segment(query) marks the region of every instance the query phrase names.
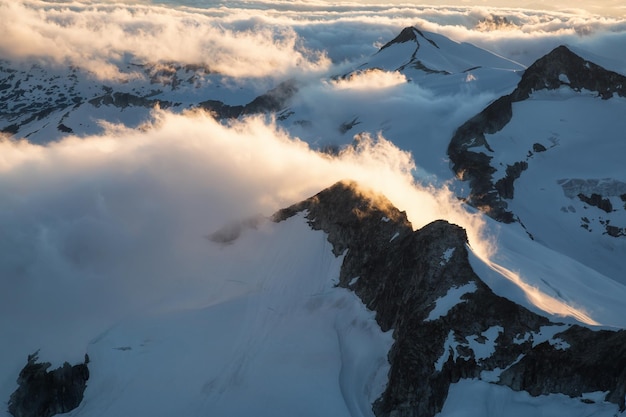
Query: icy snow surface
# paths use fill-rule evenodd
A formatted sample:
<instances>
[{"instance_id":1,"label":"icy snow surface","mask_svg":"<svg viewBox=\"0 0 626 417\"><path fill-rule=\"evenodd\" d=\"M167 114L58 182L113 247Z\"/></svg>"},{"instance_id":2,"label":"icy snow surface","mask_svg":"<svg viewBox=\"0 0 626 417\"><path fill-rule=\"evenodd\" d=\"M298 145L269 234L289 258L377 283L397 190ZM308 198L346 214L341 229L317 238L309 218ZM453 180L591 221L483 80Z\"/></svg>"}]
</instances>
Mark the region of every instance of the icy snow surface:
<instances>
[{"instance_id":1,"label":"icy snow surface","mask_svg":"<svg viewBox=\"0 0 626 417\"><path fill-rule=\"evenodd\" d=\"M142 415L170 417L174 415L257 416L372 416L371 403L382 393L388 368L387 353L391 345L391 333L382 333L370 312L351 291L332 286L337 282L342 258L334 256L324 233L311 230L301 215L279 224L267 223L259 229L245 234L228 247L202 240L213 268L205 273L204 286L167 294L149 312L128 318L84 342L91 359L91 375L82 404L68 415L75 416L109 416ZM2 398L8 398L17 374L3 372ZM21 347L10 355L24 356L35 347ZM36 332L37 326L25 326L23 332ZM41 352L42 361L50 357L44 347ZM119 303L131 302L120 295Z\"/></svg>"},{"instance_id":2,"label":"icy snow surface","mask_svg":"<svg viewBox=\"0 0 626 417\"><path fill-rule=\"evenodd\" d=\"M607 100L598 99L595 93L587 92L578 93L565 86L558 90L546 92L535 92L529 100L513 104L513 119L497 134L486 136L495 153L492 165L499 170L494 176L494 181L503 176L507 165L527 159L528 168L515 183L515 197L509 203L509 207L520 219L536 240L546 247L571 257L596 271L626 285L626 277L623 272L626 268L626 239L607 236L601 222L609 220L612 225L626 228L626 211L623 203L616 195L613 202L614 212L608 213L584 203L574 196L568 196L560 184L567 179L600 180L626 182L626 172L624 168L624 156L626 152L626 143L623 139L623 134L626 130L626 120L623 116L626 106L626 99L617 97ZM542 144L547 150L525 158L535 142ZM584 224L584 218L589 220L589 228L580 227ZM554 268L558 269L561 265L554 263Z\"/></svg>"},{"instance_id":3,"label":"icy snow surface","mask_svg":"<svg viewBox=\"0 0 626 417\"><path fill-rule=\"evenodd\" d=\"M436 417L527 417L531 416L552 417L614 417L619 414L617 405L600 401L595 404L587 404L578 399L573 399L561 394L553 394L534 397L525 392L516 392L508 388L479 380L462 380L450 386L448 397L442 410ZM594 398L600 397L597 394Z\"/></svg>"}]
</instances>

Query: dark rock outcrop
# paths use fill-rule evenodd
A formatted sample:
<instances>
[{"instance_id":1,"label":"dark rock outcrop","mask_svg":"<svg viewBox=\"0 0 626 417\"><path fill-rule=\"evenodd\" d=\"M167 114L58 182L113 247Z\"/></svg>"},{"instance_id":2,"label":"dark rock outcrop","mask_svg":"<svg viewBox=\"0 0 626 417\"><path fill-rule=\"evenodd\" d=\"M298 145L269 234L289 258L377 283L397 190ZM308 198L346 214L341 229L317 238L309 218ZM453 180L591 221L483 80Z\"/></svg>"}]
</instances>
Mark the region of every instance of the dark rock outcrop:
<instances>
[{"instance_id":1,"label":"dark rock outcrop","mask_svg":"<svg viewBox=\"0 0 626 417\"><path fill-rule=\"evenodd\" d=\"M381 51L395 44L399 44L409 42L416 42L419 46L419 38L424 39L437 48L440 48L434 41L426 37L423 32L415 27L411 26L403 29L400 34L380 48Z\"/></svg>"},{"instance_id":2,"label":"dark rock outcrop","mask_svg":"<svg viewBox=\"0 0 626 417\"><path fill-rule=\"evenodd\" d=\"M495 187L498 192L502 198L507 199L512 199L514 196L514 181L520 177L522 172L528 168L528 163L524 161L514 163L513 165L508 165L505 172L505 176L499 180L495 183Z\"/></svg>"},{"instance_id":3,"label":"dark rock outcrop","mask_svg":"<svg viewBox=\"0 0 626 417\"><path fill-rule=\"evenodd\" d=\"M213 113L216 118L221 119L231 119L246 115L277 112L283 109L291 98L298 92L298 86L296 80L291 80L280 83L276 88L270 90L266 93L257 97L246 105L228 105L216 100L209 100L198 103L198 107Z\"/></svg>"},{"instance_id":4,"label":"dark rock outcrop","mask_svg":"<svg viewBox=\"0 0 626 417\"><path fill-rule=\"evenodd\" d=\"M493 157L482 151L474 148L485 147L488 152L493 152L484 135L495 133L503 129L513 117L513 103L528 99L533 91L558 89L565 84L576 91L587 90L596 92L603 99L611 98L615 94L626 98L626 76L610 71L580 57L564 46L560 46L538 60L525 71L515 90L510 94L499 98L456 130L448 147L448 152L453 170L459 179L470 181L471 193L467 200L470 205L481 209L496 220L508 223L515 221L515 215L508 210L508 205L503 199L511 198L515 176L508 176L499 186L493 178L494 169L490 164ZM536 152L545 151L545 146L533 147Z\"/></svg>"},{"instance_id":5,"label":"dark rock outcrop","mask_svg":"<svg viewBox=\"0 0 626 417\"><path fill-rule=\"evenodd\" d=\"M621 211L622 205L616 200L626 201L626 194L623 193L626 189L626 183L612 178L596 179L587 179L574 178L570 179L562 179L557 182L562 188L565 196L571 199L578 199L590 207L594 207L606 213L606 216L598 216L597 213L589 213L589 217L585 216L581 217L582 223L579 225L590 232L597 228L604 229L603 234L616 238L626 237L626 227L622 224L614 224L612 221L620 222L620 216L612 217L613 213ZM588 206L582 206L587 210ZM626 210L626 205L622 209ZM611 198L614 199L612 203Z\"/></svg>"},{"instance_id":6,"label":"dark rock outcrop","mask_svg":"<svg viewBox=\"0 0 626 417\"><path fill-rule=\"evenodd\" d=\"M506 370L495 382L536 395L558 392L573 396L592 391L608 391L607 400L618 404L624 410L624 391L626 384L626 331L613 332L609 331L597 332L576 325L557 327L546 318L493 293L473 271L468 261L467 238L464 229L444 221L436 221L415 232L404 214L382 196L367 192L350 182L340 182L308 199L276 213L273 221L281 221L303 211L312 229L325 231L336 255L345 254L338 285L353 290L368 308L376 312L376 319L383 330L393 329L394 344L388 356L391 365L387 388L373 406L376 416L413 417L433 416L442 410L450 384L465 378L479 378L484 371ZM448 310L437 309L438 300L456 291L458 299ZM540 344L535 341L545 328L556 329L554 338ZM471 347L477 344L493 350L487 355L479 354ZM537 362L546 365L545 371L536 367Z\"/></svg>"},{"instance_id":7,"label":"dark rock outcrop","mask_svg":"<svg viewBox=\"0 0 626 417\"><path fill-rule=\"evenodd\" d=\"M530 351L519 361L503 372L500 379L501 384L507 385L516 390L526 390L532 395L559 392L575 398L585 392L609 392L605 400L621 405L620 409L624 412L624 396L626 392L626 357L625 332L601 331L593 331L585 327L574 326L559 334L558 338L567 343L564 349L546 342L540 344L534 349ZM562 371L567 368L567 373Z\"/></svg>"},{"instance_id":8,"label":"dark rock outcrop","mask_svg":"<svg viewBox=\"0 0 626 417\"><path fill-rule=\"evenodd\" d=\"M38 362L38 354L36 353L28 356L27 364L21 371L17 380L19 387L11 396L8 405L8 412L15 417L47 417L68 412L76 408L82 400L89 374L87 365L89 361L86 355L84 363L73 366L66 362L61 367L54 370L48 371L51 364L47 362Z\"/></svg>"},{"instance_id":9,"label":"dark rock outcrop","mask_svg":"<svg viewBox=\"0 0 626 417\"><path fill-rule=\"evenodd\" d=\"M120 108L125 108L130 106L137 107L153 108L158 105L161 108L167 108L172 107L173 103L167 101L147 98L128 93L118 92L113 92L115 93L108 94L89 100L89 103L97 107L104 105L107 106L112 106Z\"/></svg>"},{"instance_id":10,"label":"dark rock outcrop","mask_svg":"<svg viewBox=\"0 0 626 417\"><path fill-rule=\"evenodd\" d=\"M615 72L607 70L600 66L584 59L571 51L565 46L559 46L543 57L539 59L526 70L516 89L511 95L514 102L527 99L533 91L558 89L563 85L567 85L576 91L585 90L597 92L602 99L609 99L615 94L622 97L626 97L626 77Z\"/></svg>"},{"instance_id":11,"label":"dark rock outcrop","mask_svg":"<svg viewBox=\"0 0 626 417\"><path fill-rule=\"evenodd\" d=\"M588 204L599 208L607 213L612 213L613 209L611 202L608 198L603 198L600 194L592 193L590 197L582 193L580 193L576 196L582 201Z\"/></svg>"}]
</instances>

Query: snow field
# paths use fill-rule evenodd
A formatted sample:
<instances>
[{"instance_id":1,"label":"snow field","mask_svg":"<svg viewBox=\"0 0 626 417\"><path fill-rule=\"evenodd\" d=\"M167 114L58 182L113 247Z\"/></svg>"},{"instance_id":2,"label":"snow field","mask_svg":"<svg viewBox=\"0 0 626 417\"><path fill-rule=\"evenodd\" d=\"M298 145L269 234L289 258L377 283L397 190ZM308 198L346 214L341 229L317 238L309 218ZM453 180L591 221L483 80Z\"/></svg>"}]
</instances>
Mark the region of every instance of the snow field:
<instances>
[{"instance_id":1,"label":"snow field","mask_svg":"<svg viewBox=\"0 0 626 417\"><path fill-rule=\"evenodd\" d=\"M386 355L392 342L390 333L382 334L371 312L367 311L356 296L347 290L333 287L337 280L342 258L334 258L324 233L311 231L301 215L279 224L263 225L260 230L248 231L231 245L221 246L212 243L207 251L216 268L207 272L206 288L194 288L194 294L187 294L186 303L196 307L168 311L167 299L160 304L160 311L120 323L89 344L91 375L82 405L69 415L75 416L113 416L137 413L158 416L184 415L273 416L371 416L371 403L383 392L388 366ZM181 306L181 298L176 295L174 305Z\"/></svg>"}]
</instances>

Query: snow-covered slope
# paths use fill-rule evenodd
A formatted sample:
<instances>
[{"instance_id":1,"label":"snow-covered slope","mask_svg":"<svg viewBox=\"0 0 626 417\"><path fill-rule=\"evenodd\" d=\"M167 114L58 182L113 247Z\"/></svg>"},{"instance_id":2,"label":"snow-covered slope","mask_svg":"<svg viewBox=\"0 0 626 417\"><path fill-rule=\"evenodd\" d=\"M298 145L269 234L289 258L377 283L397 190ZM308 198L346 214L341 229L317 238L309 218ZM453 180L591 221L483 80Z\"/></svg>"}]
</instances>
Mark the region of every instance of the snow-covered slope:
<instances>
[{"instance_id":1,"label":"snow-covered slope","mask_svg":"<svg viewBox=\"0 0 626 417\"><path fill-rule=\"evenodd\" d=\"M255 229L245 230L240 238L230 243L198 239L197 245L206 252L209 269L202 272L204 277L196 288L182 288L160 296L158 303L119 322L103 317L80 325L92 329L79 337L57 340L48 345L47 335L74 323L57 321L39 337L41 344L40 359L58 367L63 360L77 361L69 352L84 350L90 357L90 376L82 403L71 416L114 416L136 414L159 416L185 415L258 416L323 415L346 416L371 415L371 404L382 392L388 367L386 356L391 344L391 334L381 332L372 315L351 291L334 287L338 280L342 257L335 257L324 233L311 230L301 215L277 225L264 219ZM26 317L16 317L16 321L3 325L2 334L8 334L7 326L19 326L25 337L3 348L1 397L7 399L15 388L16 370L23 366L39 328ZM126 310L125 303L134 303L121 292L111 300L119 309ZM90 289L86 289L79 297L89 297ZM47 295L54 304L55 293ZM57 292L68 290L59 284Z\"/></svg>"},{"instance_id":2,"label":"snow-covered slope","mask_svg":"<svg viewBox=\"0 0 626 417\"><path fill-rule=\"evenodd\" d=\"M623 139L626 123L622 116L626 108L626 77L606 70L574 54L565 47L559 47L530 67L514 92L495 101L482 112L459 128L452 140L449 151L456 173L463 179L469 179L471 188L469 201L499 220L521 222L533 239L549 248L577 260L611 278L624 283L626 243L626 178L623 167L626 144Z\"/></svg>"},{"instance_id":3,"label":"snow-covered slope","mask_svg":"<svg viewBox=\"0 0 626 417\"><path fill-rule=\"evenodd\" d=\"M330 246L321 232L311 232L302 217L278 225L263 223L258 230L249 231L226 247L212 241L207 248L213 267L207 274L206 287L198 290L197 307L170 311L167 298L162 301L161 311L120 324L90 342L88 349L92 363L92 373L83 404L73 415L80 416L98 415L104 409L109 416L139 413L157 416L170 416L174 414L235 416L264 415L342 416L371 415L370 404L381 392L387 367L386 354L390 346L390 335L381 332L372 316L351 292L333 287L337 281L341 259L332 255Z\"/></svg>"}]
</instances>

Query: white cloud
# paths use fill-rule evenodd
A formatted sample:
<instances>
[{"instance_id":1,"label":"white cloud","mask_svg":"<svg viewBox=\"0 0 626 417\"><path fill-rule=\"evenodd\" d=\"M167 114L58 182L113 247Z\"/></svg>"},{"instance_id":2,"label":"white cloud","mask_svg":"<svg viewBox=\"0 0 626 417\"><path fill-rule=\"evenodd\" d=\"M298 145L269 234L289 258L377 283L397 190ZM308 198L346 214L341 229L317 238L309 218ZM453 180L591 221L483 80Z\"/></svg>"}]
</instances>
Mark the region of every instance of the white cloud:
<instances>
[{"instance_id":1,"label":"white cloud","mask_svg":"<svg viewBox=\"0 0 626 417\"><path fill-rule=\"evenodd\" d=\"M333 157L313 151L308 145L258 117L224 125L203 113L175 114L156 110L153 124L142 131L116 127L102 135L82 138L72 137L43 146L5 139L0 142L0 289L0 327L15 346L8 351L21 354L45 345L47 351L78 357L86 350L85 342L127 315L158 308L160 299L183 289L187 294L195 288L205 288L213 270L207 252L212 244L205 236L225 226L260 214L265 216L314 194L340 180L351 179L376 192L385 194L395 206L405 211L416 229L441 217L466 228L473 251L486 259L493 254L490 240L483 235L484 217L469 213L448 189L417 185L414 178L417 169L411 155L380 136L359 135L359 141ZM562 303L548 311L564 311ZM20 363L16 357L6 363ZM534 299L544 300L539 293Z\"/></svg>"},{"instance_id":2,"label":"white cloud","mask_svg":"<svg viewBox=\"0 0 626 417\"><path fill-rule=\"evenodd\" d=\"M4 24L0 28L0 52L5 58L18 59L30 58L51 60L56 63L83 66L103 78L119 76L116 64L121 64L127 53L134 60L148 62L171 61L206 65L212 70L235 77L285 76L292 70L317 72L326 68L329 62L322 52L311 51L303 46L292 28L248 21L248 28L228 28L228 19L209 16L162 7L138 5L94 5L79 3L51 5L45 2L29 0L19 2L0 0L0 15Z\"/></svg>"},{"instance_id":3,"label":"white cloud","mask_svg":"<svg viewBox=\"0 0 626 417\"><path fill-rule=\"evenodd\" d=\"M391 72L373 69L375 70L360 72L356 72L345 78L340 78L330 83L340 90L344 89L371 90L385 89L394 86L403 84L408 82L405 76L398 72Z\"/></svg>"},{"instance_id":4,"label":"white cloud","mask_svg":"<svg viewBox=\"0 0 626 417\"><path fill-rule=\"evenodd\" d=\"M150 305L179 286L191 286L212 270L205 257L208 242L203 237L227 224L258 214L269 215L276 210L305 198L342 179L353 179L378 192L384 192L398 207L405 208L416 228L443 217L479 232L480 218L466 213L450 192L417 187L412 176L415 167L411 156L384 139L372 140L364 135L358 147L349 148L337 158L312 151L306 144L256 117L226 126L204 114L178 115L157 111L153 128L143 131L119 128L104 135L82 138L71 137L45 146L6 140L0 141L0 224L3 234L0 244L0 317L20 317L39 326L58 326L58 322L75 323L64 328L71 333L99 332L104 329L81 328L81 323L105 322L109 326L113 319Z\"/></svg>"},{"instance_id":5,"label":"white cloud","mask_svg":"<svg viewBox=\"0 0 626 417\"><path fill-rule=\"evenodd\" d=\"M421 29L440 33L459 41L468 41L527 65L559 44L567 44L619 62L620 70L626 69L625 59L614 52L626 42L626 20L614 17L602 17L582 11L551 12L513 8L446 6L422 6L403 4L330 4L326 2L233 2L218 5L186 1L188 6L200 6L204 8L162 6L141 2L125 5L113 2L47 2L35 0L0 0L0 16L4 23L0 29L0 52L6 58L23 59L27 57L46 58L62 64L82 65L104 78L119 75L114 63L130 56L141 61L175 61L207 65L217 71L234 76L271 76L284 77L295 74L318 73L330 70L328 57L335 63L356 61L375 52L379 46L396 36L403 27L417 24Z\"/></svg>"}]
</instances>

